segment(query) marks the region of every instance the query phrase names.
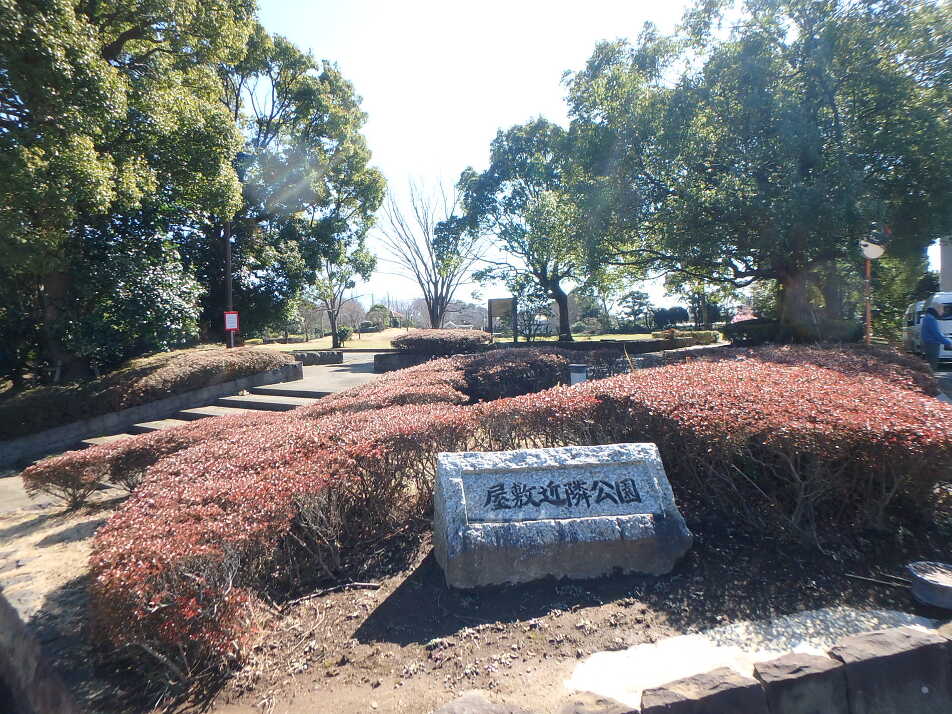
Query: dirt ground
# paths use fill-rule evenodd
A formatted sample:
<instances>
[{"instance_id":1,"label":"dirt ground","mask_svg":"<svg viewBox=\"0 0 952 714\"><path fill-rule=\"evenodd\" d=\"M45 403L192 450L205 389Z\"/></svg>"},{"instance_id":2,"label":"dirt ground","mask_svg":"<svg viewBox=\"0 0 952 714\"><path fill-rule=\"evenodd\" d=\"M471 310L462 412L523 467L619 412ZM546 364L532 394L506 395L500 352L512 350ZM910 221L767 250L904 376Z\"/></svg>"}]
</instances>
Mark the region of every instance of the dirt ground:
<instances>
[{"instance_id":1,"label":"dirt ground","mask_svg":"<svg viewBox=\"0 0 952 714\"><path fill-rule=\"evenodd\" d=\"M429 712L468 689L488 690L501 701L544 714L554 714L569 695L563 684L578 661L592 652L619 649L741 620L753 620L835 605L900 610L942 620L949 613L917 604L906 588L891 587L849 576L883 579L883 574L905 575L903 564L916 559L947 558L952 544L952 522L915 534L901 530L891 535L870 535L852 546L820 551L725 529L715 517L702 520L687 515L697 542L671 575L663 577L619 576L590 581L550 581L466 592L447 589L431 553L427 536L406 571L310 599L262 620L264 634L247 664L220 693L212 710L218 714L333 711L338 714L378 711L401 713Z\"/></svg>"},{"instance_id":2,"label":"dirt ground","mask_svg":"<svg viewBox=\"0 0 952 714\"><path fill-rule=\"evenodd\" d=\"M900 610L942 620L948 613L916 604L907 590L849 576L883 579L883 574L905 576L903 564L916 559L947 559L952 547L952 515L945 511L928 528L916 533L898 527L822 551L726 527L722 519L688 503L681 506L696 543L668 577L618 576L589 581L542 581L525 585L461 591L447 589L432 555L426 523L383 550L381 561L351 576L360 583L308 595L303 600L259 612L257 641L244 667L214 691L208 708L216 714L333 712L339 714L364 712L427 713L466 690L484 689L500 700L543 714L553 714L571 693L562 686L578 661L593 652L618 649L742 620L753 620L836 605ZM45 591L36 601L32 620L58 668L88 711L139 713L152 710L162 693L161 687L146 686L139 668L90 643L85 626L86 590L85 561L92 532L112 510L109 501L77 514L58 515L42 508L3 516L0 527L4 548L0 555L0 574L7 597Z\"/></svg>"}]
</instances>

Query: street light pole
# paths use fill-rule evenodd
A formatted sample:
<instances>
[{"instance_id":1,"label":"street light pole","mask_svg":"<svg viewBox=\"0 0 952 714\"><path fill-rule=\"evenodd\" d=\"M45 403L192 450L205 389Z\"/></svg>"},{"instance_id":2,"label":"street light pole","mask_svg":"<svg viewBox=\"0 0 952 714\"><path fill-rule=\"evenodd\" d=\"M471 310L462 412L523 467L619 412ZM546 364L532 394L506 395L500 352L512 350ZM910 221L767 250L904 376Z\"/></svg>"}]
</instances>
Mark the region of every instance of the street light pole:
<instances>
[{"instance_id":1,"label":"street light pole","mask_svg":"<svg viewBox=\"0 0 952 714\"><path fill-rule=\"evenodd\" d=\"M865 258L865 342L867 346L871 345L872 331L871 321L872 309L872 289L871 285L872 269L872 261L881 257L885 251L884 247L879 241L879 237L872 237L860 240L859 244ZM883 228L882 234L888 237L890 233L888 226Z\"/></svg>"}]
</instances>

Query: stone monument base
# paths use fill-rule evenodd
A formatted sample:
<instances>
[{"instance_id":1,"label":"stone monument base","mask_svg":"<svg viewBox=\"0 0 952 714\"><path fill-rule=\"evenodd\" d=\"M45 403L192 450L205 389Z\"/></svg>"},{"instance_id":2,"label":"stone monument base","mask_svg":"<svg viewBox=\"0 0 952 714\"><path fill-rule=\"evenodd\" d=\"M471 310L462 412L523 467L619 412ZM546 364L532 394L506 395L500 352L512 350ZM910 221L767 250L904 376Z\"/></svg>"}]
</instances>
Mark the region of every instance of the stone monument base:
<instances>
[{"instance_id":1,"label":"stone monument base","mask_svg":"<svg viewBox=\"0 0 952 714\"><path fill-rule=\"evenodd\" d=\"M434 511L434 552L450 586L464 588L497 584L526 582L546 577L593 578L619 572L658 575L670 572L679 558L690 548L693 540L675 503L654 444L618 444L606 446L524 450L511 452L439 454Z\"/></svg>"}]
</instances>

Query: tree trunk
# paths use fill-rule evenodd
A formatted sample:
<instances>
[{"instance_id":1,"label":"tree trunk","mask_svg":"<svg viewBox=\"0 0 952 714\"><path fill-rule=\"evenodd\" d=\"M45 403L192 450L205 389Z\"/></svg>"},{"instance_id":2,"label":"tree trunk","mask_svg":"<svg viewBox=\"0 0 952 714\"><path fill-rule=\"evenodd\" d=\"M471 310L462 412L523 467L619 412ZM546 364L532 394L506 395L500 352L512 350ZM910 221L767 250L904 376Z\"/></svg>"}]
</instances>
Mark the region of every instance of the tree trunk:
<instances>
[{"instance_id":1,"label":"tree trunk","mask_svg":"<svg viewBox=\"0 0 952 714\"><path fill-rule=\"evenodd\" d=\"M557 305L559 316L559 341L573 341L570 325L568 306L568 296L562 288L555 282L550 288L550 292Z\"/></svg>"},{"instance_id":2,"label":"tree trunk","mask_svg":"<svg viewBox=\"0 0 952 714\"><path fill-rule=\"evenodd\" d=\"M338 315L331 310L327 311L330 326L330 330L332 338L332 349L340 348L341 344L337 329Z\"/></svg>"},{"instance_id":3,"label":"tree trunk","mask_svg":"<svg viewBox=\"0 0 952 714\"><path fill-rule=\"evenodd\" d=\"M56 271L46 275L42 281L41 295L43 314L42 337L42 357L52 368L52 382L89 377L91 373L88 362L68 350L63 343L60 327L65 315L64 307L67 300L72 278L66 271Z\"/></svg>"},{"instance_id":4,"label":"tree trunk","mask_svg":"<svg viewBox=\"0 0 952 714\"><path fill-rule=\"evenodd\" d=\"M801 341L810 331L809 314L810 310L807 292L807 282L802 272L782 274L778 279L780 287L779 304L779 319L780 325L778 337L781 341Z\"/></svg>"},{"instance_id":5,"label":"tree trunk","mask_svg":"<svg viewBox=\"0 0 952 714\"><path fill-rule=\"evenodd\" d=\"M442 301L436 298L431 301L427 302L427 309L431 328L437 329L441 329L445 318L446 304Z\"/></svg>"}]
</instances>

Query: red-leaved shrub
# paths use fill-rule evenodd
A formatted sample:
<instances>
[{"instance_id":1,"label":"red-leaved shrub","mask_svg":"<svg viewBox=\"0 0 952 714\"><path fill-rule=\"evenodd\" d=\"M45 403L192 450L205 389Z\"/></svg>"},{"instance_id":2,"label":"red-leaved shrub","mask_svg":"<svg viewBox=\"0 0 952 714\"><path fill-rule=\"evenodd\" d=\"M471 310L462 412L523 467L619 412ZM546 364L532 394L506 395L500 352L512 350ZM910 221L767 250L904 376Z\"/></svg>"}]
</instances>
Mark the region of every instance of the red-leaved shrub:
<instances>
[{"instance_id":1,"label":"red-leaved shrub","mask_svg":"<svg viewBox=\"0 0 952 714\"><path fill-rule=\"evenodd\" d=\"M459 362L460 358L443 358L429 361L416 366L384 374L370 383L331 395L299 410L301 415L311 418L316 418L331 414L379 409L390 406L410 404L464 404L469 398L466 393L467 383Z\"/></svg>"},{"instance_id":2,"label":"red-leaved shrub","mask_svg":"<svg viewBox=\"0 0 952 714\"><path fill-rule=\"evenodd\" d=\"M474 401L487 401L541 391L567 381L569 360L564 350L544 350L502 349L487 352L483 354L460 359L468 394ZM582 356L572 354L571 358L580 360Z\"/></svg>"},{"instance_id":3,"label":"red-leaved shrub","mask_svg":"<svg viewBox=\"0 0 952 714\"><path fill-rule=\"evenodd\" d=\"M741 355L756 360L791 365L813 365L830 369L851 377L862 376L875 376L899 387L920 391L933 396L939 393L937 382L926 362L918 357L887 346L856 344L824 345L770 345L753 348L715 347L678 353L666 353L664 360L668 364L699 359L713 360L722 359L734 360Z\"/></svg>"},{"instance_id":4,"label":"red-leaved shrub","mask_svg":"<svg viewBox=\"0 0 952 714\"><path fill-rule=\"evenodd\" d=\"M490 334L480 330L442 329L418 329L393 339L391 343L394 348L400 350L435 356L448 356L482 351L488 348L492 338Z\"/></svg>"},{"instance_id":5,"label":"red-leaved shrub","mask_svg":"<svg viewBox=\"0 0 952 714\"><path fill-rule=\"evenodd\" d=\"M144 476L130 498L97 534L93 546L91 600L94 630L103 640L156 653L186 671L235 662L248 631L248 606L264 592L289 592L319 577L341 573L344 552L353 565L383 537L425 515L430 506L435 456L439 451L482 450L638 441L656 442L676 495L695 494L730 518L803 537L825 529L840 533L880 523L897 497L926 509L935 483L952 478L952 407L896 383L892 371L850 374L854 357L831 358L840 369L816 366L817 355L753 350L659 367L572 387L560 386L537 393L472 404L465 370L497 376L509 370L514 356L466 356L432 362L388 375L363 389L371 406L360 408L360 390L343 393L306 408L245 421L240 417L202 421L156 436L138 438L63 457L57 467L98 478L114 479L126 467ZM538 355L540 375L558 362L552 355Z\"/></svg>"},{"instance_id":6,"label":"red-leaved shrub","mask_svg":"<svg viewBox=\"0 0 952 714\"><path fill-rule=\"evenodd\" d=\"M154 355L129 361L116 370L97 379L74 384L42 386L22 392L0 401L0 439L8 439L154 401L178 394L289 365L296 361L293 355L275 350L248 348L230 349L194 349Z\"/></svg>"}]
</instances>

